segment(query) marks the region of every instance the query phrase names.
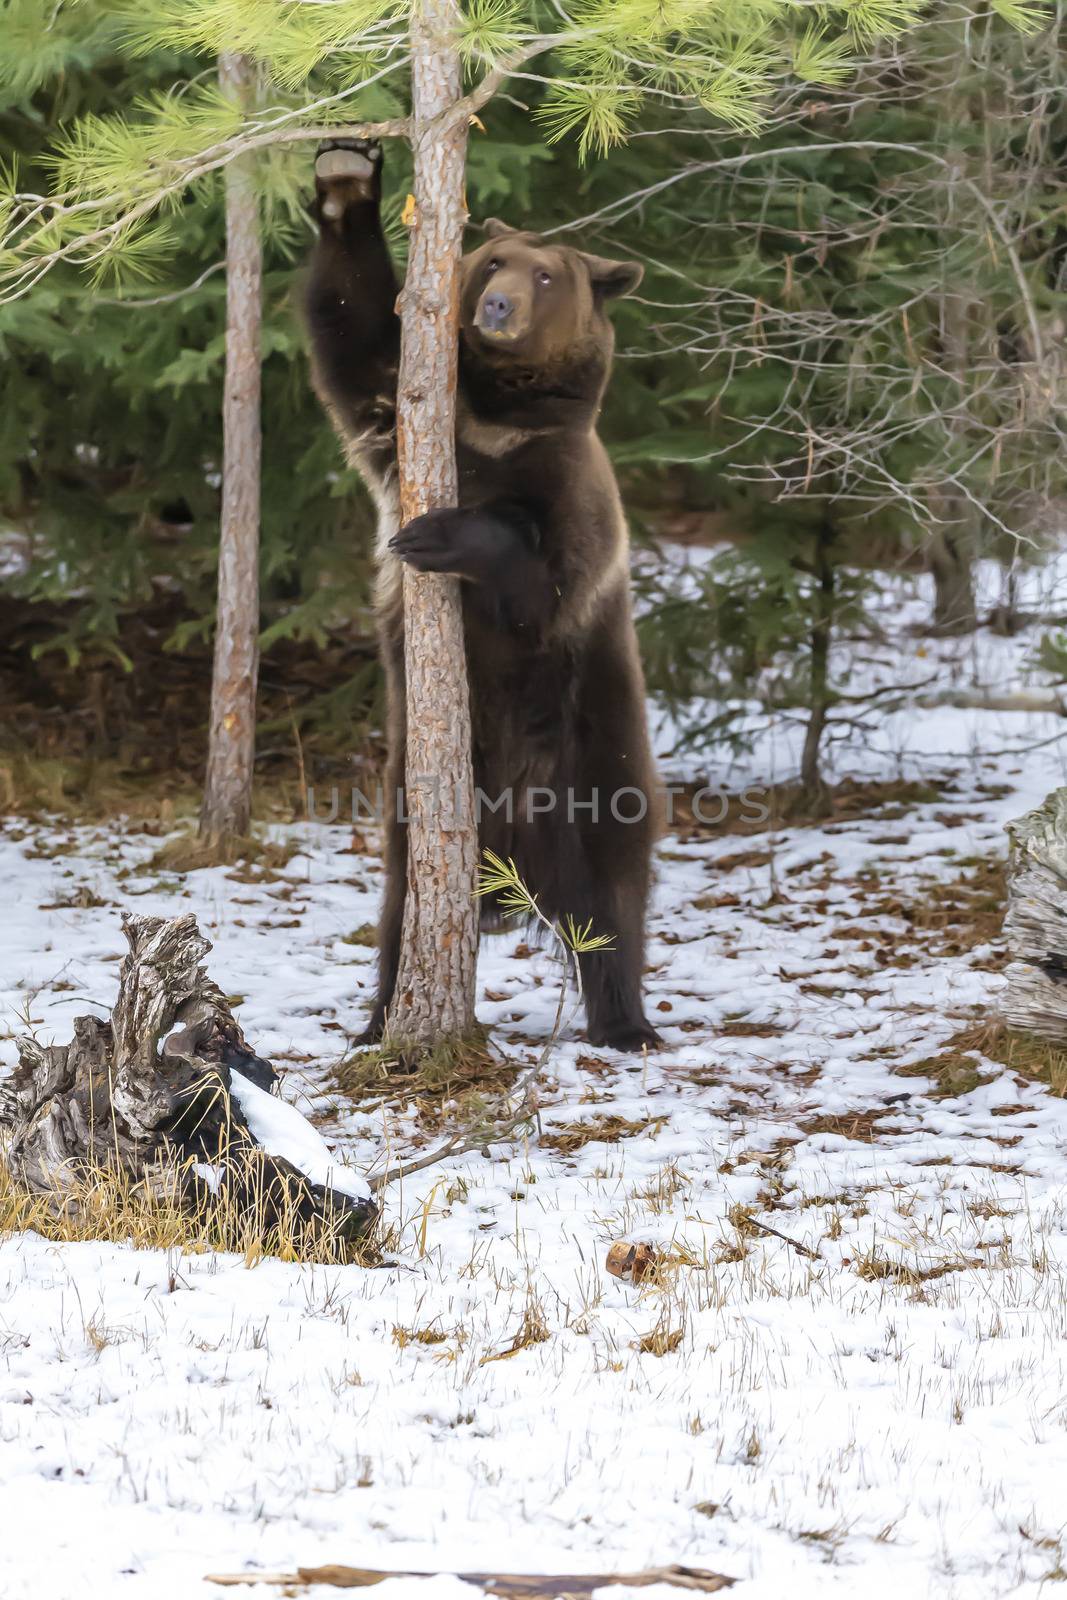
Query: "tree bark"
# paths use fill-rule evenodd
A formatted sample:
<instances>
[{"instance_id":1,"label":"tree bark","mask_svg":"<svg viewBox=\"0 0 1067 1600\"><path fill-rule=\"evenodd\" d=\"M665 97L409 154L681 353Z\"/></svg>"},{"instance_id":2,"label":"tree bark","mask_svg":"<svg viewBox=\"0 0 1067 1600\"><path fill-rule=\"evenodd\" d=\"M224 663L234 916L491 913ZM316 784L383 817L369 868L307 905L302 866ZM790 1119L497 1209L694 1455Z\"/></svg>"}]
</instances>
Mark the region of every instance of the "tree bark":
<instances>
[{"instance_id":1,"label":"tree bark","mask_svg":"<svg viewBox=\"0 0 1067 1600\"><path fill-rule=\"evenodd\" d=\"M408 876L398 980L388 1023L389 1039L420 1047L468 1033L473 1026L478 932L476 900L477 838L474 816L469 695L458 579L404 569L407 754L406 777ZM401 298L402 346L398 388L398 446L402 518L405 523L428 510L457 503L457 484L454 439L459 317L459 264L465 220L464 171L468 118L445 115L461 96L461 66L454 42L460 17L456 0L418 0L412 13L414 212L408 269Z\"/></svg>"},{"instance_id":2,"label":"tree bark","mask_svg":"<svg viewBox=\"0 0 1067 1600\"><path fill-rule=\"evenodd\" d=\"M261 425L260 417L262 258L253 154L236 158L226 167L227 303L225 386L223 416L223 471L216 627L207 770L200 822L200 838L223 858L231 854L234 843L247 836L250 830L259 646L259 552ZM255 91L255 66L249 57L232 53L220 55L219 78L221 89L244 106L251 104Z\"/></svg>"},{"instance_id":3,"label":"tree bark","mask_svg":"<svg viewBox=\"0 0 1067 1600\"><path fill-rule=\"evenodd\" d=\"M1007 985L1001 1006L1008 1025L1067 1046L1067 787L1052 792L1040 807L1007 825L1010 842L1008 904L1004 926L1011 960L1006 970Z\"/></svg>"}]
</instances>

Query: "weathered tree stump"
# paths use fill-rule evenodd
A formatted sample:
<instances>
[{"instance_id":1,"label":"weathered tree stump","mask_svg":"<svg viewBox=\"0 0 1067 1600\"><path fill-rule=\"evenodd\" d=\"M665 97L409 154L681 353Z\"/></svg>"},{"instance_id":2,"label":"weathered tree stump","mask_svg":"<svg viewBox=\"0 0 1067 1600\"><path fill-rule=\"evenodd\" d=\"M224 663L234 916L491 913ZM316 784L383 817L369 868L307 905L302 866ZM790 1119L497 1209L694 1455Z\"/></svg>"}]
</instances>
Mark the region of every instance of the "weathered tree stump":
<instances>
[{"instance_id":1,"label":"weathered tree stump","mask_svg":"<svg viewBox=\"0 0 1067 1600\"><path fill-rule=\"evenodd\" d=\"M1004 927L1011 959L1006 971L1007 984L1003 1004L1004 1017L1010 1028L1031 1032L1055 1042L1067 1044L1067 787L1054 790L1040 807L1007 825L1010 840L1008 902Z\"/></svg>"},{"instance_id":2,"label":"weathered tree stump","mask_svg":"<svg viewBox=\"0 0 1067 1600\"><path fill-rule=\"evenodd\" d=\"M377 1216L368 1187L355 1172L333 1164L323 1139L299 1111L273 1095L279 1079L272 1066L251 1050L222 993L201 964L211 947L190 914L177 918L125 917L122 924L130 948L119 970L119 994L109 1023L92 1016L77 1017L71 1044L43 1046L30 1037L18 1040L18 1064L0 1083L0 1128L10 1131L5 1158L14 1180L62 1208L74 1206L88 1175L112 1174L144 1187L149 1197L176 1202L200 1214L212 1203L236 1224L254 1223L269 1238L273 1232L313 1239L327 1232L337 1241L355 1243Z\"/></svg>"}]
</instances>

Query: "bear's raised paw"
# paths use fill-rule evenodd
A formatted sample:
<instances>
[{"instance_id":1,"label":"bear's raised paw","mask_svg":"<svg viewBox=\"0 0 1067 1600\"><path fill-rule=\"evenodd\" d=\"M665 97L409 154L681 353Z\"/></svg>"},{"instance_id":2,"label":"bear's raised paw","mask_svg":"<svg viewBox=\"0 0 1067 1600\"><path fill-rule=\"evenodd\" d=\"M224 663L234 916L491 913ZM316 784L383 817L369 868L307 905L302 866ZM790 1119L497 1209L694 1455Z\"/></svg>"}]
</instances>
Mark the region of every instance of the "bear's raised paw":
<instances>
[{"instance_id":1,"label":"bear's raised paw","mask_svg":"<svg viewBox=\"0 0 1067 1600\"><path fill-rule=\"evenodd\" d=\"M350 206L377 202L380 196L382 148L378 141L358 138L342 138L327 141L318 147L315 165L316 194L320 219L329 222L340 221Z\"/></svg>"}]
</instances>

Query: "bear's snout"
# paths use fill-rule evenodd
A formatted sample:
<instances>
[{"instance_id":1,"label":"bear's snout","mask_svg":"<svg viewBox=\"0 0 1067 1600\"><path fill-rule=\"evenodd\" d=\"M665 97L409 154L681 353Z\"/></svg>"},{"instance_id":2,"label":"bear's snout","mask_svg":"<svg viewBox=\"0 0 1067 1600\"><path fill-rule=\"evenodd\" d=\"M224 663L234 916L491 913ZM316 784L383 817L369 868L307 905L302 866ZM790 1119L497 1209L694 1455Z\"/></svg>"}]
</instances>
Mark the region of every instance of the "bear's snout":
<instances>
[{"instance_id":1,"label":"bear's snout","mask_svg":"<svg viewBox=\"0 0 1067 1600\"><path fill-rule=\"evenodd\" d=\"M530 331L531 321L530 295L521 284L502 283L498 281L487 285L479 298L473 320L475 329L486 339L495 342L511 342L521 338Z\"/></svg>"},{"instance_id":2,"label":"bear's snout","mask_svg":"<svg viewBox=\"0 0 1067 1600\"><path fill-rule=\"evenodd\" d=\"M504 330L514 311L514 303L508 295L498 292L485 294L482 301L481 312L482 323L486 331L495 332Z\"/></svg>"}]
</instances>

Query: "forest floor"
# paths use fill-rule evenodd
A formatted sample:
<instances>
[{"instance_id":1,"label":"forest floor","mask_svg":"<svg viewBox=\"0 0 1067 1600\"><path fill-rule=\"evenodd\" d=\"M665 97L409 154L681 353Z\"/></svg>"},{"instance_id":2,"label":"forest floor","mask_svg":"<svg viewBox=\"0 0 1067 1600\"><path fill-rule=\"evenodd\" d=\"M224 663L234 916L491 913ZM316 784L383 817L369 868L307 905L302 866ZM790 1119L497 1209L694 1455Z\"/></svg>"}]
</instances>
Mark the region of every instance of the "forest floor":
<instances>
[{"instance_id":1,"label":"forest floor","mask_svg":"<svg viewBox=\"0 0 1067 1600\"><path fill-rule=\"evenodd\" d=\"M1067 736L1060 718L902 706L874 717L831 748L839 788L826 821L750 833L674 831L660 847L646 986L666 1047L643 1061L588 1047L571 1024L544 1074L540 1135L423 1171L383 1193L391 1238L385 1266L320 1267L15 1236L0 1240L0 1594L4 1600L223 1596L205 1574L341 1563L416 1570L613 1571L678 1562L731 1575L745 1600L841 1596L1035 1600L1067 1577L1067 1101L1067 1056L1028 1051L996 1026L1006 823L1067 779ZM474 1085L385 1085L345 1064L368 1003L380 875L372 829L310 823L273 828L274 862L176 875L152 864L161 839L134 823L80 824L13 818L0 830L0 1062L12 1062L16 1032L67 1040L75 1014L110 1008L122 945L119 912L195 913L214 944L209 971L233 997L249 1041L284 1070L283 1093L307 1108L342 1156L357 1165L415 1150L469 1113ZM909 632L929 600L913 582L886 585L883 638L851 642L852 691L921 680L1005 689L1044 680L1028 666L1038 635L932 643ZM515 930L486 940L479 972L479 1012L515 1064L531 1061L552 1028L559 971ZM716 777L735 789L788 775L797 730L776 724ZM610 1245L647 1240L667 1257L651 1281L635 1286L605 1272ZM474 1592L443 1577L388 1582L382 1600Z\"/></svg>"}]
</instances>

